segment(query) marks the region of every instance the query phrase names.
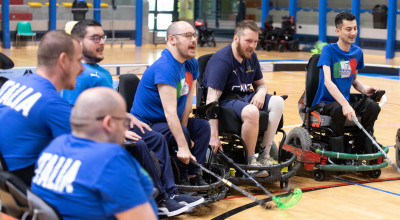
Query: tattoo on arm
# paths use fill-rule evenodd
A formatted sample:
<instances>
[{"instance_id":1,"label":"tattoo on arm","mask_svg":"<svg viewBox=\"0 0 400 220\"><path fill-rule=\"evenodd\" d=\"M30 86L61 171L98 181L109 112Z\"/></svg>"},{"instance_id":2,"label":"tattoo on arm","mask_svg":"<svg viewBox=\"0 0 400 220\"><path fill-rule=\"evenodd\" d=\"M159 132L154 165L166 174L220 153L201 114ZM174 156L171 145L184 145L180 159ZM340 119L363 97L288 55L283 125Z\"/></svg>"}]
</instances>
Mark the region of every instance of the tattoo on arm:
<instances>
[{"instance_id":1,"label":"tattoo on arm","mask_svg":"<svg viewBox=\"0 0 400 220\"><path fill-rule=\"evenodd\" d=\"M208 90L207 98L207 102L206 102L207 104L214 101L218 100L222 94L222 91L218 90L214 88L209 87Z\"/></svg>"}]
</instances>

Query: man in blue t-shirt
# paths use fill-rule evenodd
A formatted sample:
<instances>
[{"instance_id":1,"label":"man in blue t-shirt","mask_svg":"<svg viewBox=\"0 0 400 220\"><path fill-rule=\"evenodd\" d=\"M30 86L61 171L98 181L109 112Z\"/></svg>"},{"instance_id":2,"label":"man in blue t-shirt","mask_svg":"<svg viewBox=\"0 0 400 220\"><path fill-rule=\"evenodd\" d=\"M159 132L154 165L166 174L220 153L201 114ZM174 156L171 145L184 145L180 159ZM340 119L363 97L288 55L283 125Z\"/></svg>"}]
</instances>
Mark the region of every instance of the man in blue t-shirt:
<instances>
[{"instance_id":1,"label":"man in blue t-shirt","mask_svg":"<svg viewBox=\"0 0 400 220\"><path fill-rule=\"evenodd\" d=\"M77 98L85 89L101 86L112 88L113 86L113 81L110 73L104 68L97 64L104 59L103 53L106 37L100 23L94 20L87 20L83 20L74 25L71 31L71 35L75 36L81 40L83 58L85 71L78 77L74 90L64 90L62 93L62 97L66 100L72 105L74 105Z\"/></svg>"},{"instance_id":2,"label":"man in blue t-shirt","mask_svg":"<svg viewBox=\"0 0 400 220\"><path fill-rule=\"evenodd\" d=\"M38 50L38 65L35 73L22 76L8 81L1 87L0 94L0 120L2 124L0 135L0 151L9 170L24 181L29 186L34 172L34 165L41 151L56 137L70 132L69 118L71 110L71 106L59 96L58 92L63 89L73 89L75 85L77 76L83 71L83 67L81 63L82 55L82 50L78 40L60 31L54 31L46 33L41 41Z\"/></svg>"},{"instance_id":3,"label":"man in blue t-shirt","mask_svg":"<svg viewBox=\"0 0 400 220\"><path fill-rule=\"evenodd\" d=\"M119 145L125 141L124 134L130 123L125 111L126 105L122 97L115 91L109 88L93 88L82 93L78 99L71 113L70 123L71 121L72 134L63 135L57 138L46 147L41 154L36 164L35 175L32 180L32 191L56 208L65 219L156 219L157 209L155 202L152 197L153 191L153 184L147 173L131 155Z\"/></svg>"},{"instance_id":4,"label":"man in blue t-shirt","mask_svg":"<svg viewBox=\"0 0 400 220\"><path fill-rule=\"evenodd\" d=\"M233 42L216 53L211 58L208 62L204 75L203 84L208 88L207 99L207 104L219 99L220 105L233 109L242 121L241 135L246 145L248 154L247 163L253 165L272 165L273 161L269 154L275 134L283 113L284 106L284 102L282 98L278 96L273 96L269 94L261 70L257 56L254 52L257 46L259 29L256 23L250 20L242 20L236 26ZM258 136L259 118L259 110L261 110L269 112L268 127L264 134L261 146L265 148L256 159L255 150ZM210 145L216 150L222 146L219 141L218 126L218 119L210 119L211 133ZM265 171L257 174L259 177L269 174ZM251 86L255 87L255 91L251 90Z\"/></svg>"},{"instance_id":5,"label":"man in blue t-shirt","mask_svg":"<svg viewBox=\"0 0 400 220\"><path fill-rule=\"evenodd\" d=\"M352 149L345 149L343 141L344 127L346 118L351 121L353 116L357 120L356 114L361 116L361 123L368 132L372 132L373 127L380 111L379 105L371 99L367 98L354 102L350 102L350 90L352 85L358 91L369 96L380 89L368 86L363 84L357 77L358 70L364 68L363 52L358 46L354 45L358 31L357 22L355 16L349 12L341 12L335 18L335 31L339 37L338 42L327 45L323 49L317 65L320 68L318 89L312 104L314 106L318 104L323 107L322 114L326 114L332 116L331 125L334 135L331 139L332 150L339 152L348 152ZM355 135L356 146L363 147L365 153L372 153L374 149L370 140L366 138L362 131Z\"/></svg>"},{"instance_id":6,"label":"man in blue t-shirt","mask_svg":"<svg viewBox=\"0 0 400 220\"><path fill-rule=\"evenodd\" d=\"M143 122L148 123L154 131L161 133L166 137L173 152L177 151L178 164L180 171L181 184L187 183L186 178L189 177L189 182L194 185L201 185L205 184L198 172L198 168L190 163L190 159L195 160L200 163L204 163L210 136L210 130L207 120L190 118L189 117L192 107L193 94L196 87L196 81L199 75L198 68L198 61L194 59L197 42L195 30L189 23L181 21L172 23L168 28L167 33L168 38L167 43L167 47L162 53L160 58L145 71L139 84L137 90L131 111L131 113Z\"/></svg>"}]
</instances>

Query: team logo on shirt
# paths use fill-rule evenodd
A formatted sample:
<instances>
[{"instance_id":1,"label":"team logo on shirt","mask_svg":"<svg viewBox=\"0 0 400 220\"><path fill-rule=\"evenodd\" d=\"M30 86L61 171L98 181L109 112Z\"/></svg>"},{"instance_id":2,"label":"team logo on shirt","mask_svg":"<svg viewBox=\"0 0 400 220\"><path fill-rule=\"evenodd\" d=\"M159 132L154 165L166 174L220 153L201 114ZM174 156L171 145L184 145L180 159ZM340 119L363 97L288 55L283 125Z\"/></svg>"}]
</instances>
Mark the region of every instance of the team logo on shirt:
<instances>
[{"instance_id":1,"label":"team logo on shirt","mask_svg":"<svg viewBox=\"0 0 400 220\"><path fill-rule=\"evenodd\" d=\"M189 92L192 86L193 78L191 73L190 72L186 72L185 74L185 78L181 79L177 87L177 98L188 95Z\"/></svg>"},{"instance_id":2,"label":"team logo on shirt","mask_svg":"<svg viewBox=\"0 0 400 220\"><path fill-rule=\"evenodd\" d=\"M242 85L238 85L232 86L232 89L230 90L238 92L240 91L241 92L247 92L251 89L251 85L253 84L240 84Z\"/></svg>"},{"instance_id":3,"label":"team logo on shirt","mask_svg":"<svg viewBox=\"0 0 400 220\"><path fill-rule=\"evenodd\" d=\"M251 65L250 67L249 65L246 71L246 73L250 73L255 71L251 69Z\"/></svg>"},{"instance_id":4,"label":"team logo on shirt","mask_svg":"<svg viewBox=\"0 0 400 220\"><path fill-rule=\"evenodd\" d=\"M95 74L92 73L89 75L95 77L100 78L100 75L99 77L98 72L93 73Z\"/></svg>"},{"instance_id":5,"label":"team logo on shirt","mask_svg":"<svg viewBox=\"0 0 400 220\"><path fill-rule=\"evenodd\" d=\"M0 103L13 109L18 112L21 111L23 116L28 117L29 113L31 109L36 103L42 95L40 92L34 92L33 88L25 86L15 82L16 81L9 80L1 87L0 94Z\"/></svg>"},{"instance_id":6,"label":"team logo on shirt","mask_svg":"<svg viewBox=\"0 0 400 220\"><path fill-rule=\"evenodd\" d=\"M345 61L342 59L341 61L337 62L334 64L333 77L336 78L347 78L354 74L356 70L357 66L357 62L356 58L354 58L349 61Z\"/></svg>"}]
</instances>

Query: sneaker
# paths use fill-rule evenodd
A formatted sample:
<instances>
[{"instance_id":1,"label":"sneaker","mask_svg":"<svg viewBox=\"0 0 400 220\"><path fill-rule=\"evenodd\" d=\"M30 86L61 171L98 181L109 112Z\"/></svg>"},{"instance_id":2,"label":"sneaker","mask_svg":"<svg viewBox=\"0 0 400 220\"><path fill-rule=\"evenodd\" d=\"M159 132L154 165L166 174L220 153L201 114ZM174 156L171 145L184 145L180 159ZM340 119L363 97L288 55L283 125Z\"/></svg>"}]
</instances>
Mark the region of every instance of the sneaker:
<instances>
[{"instance_id":1,"label":"sneaker","mask_svg":"<svg viewBox=\"0 0 400 220\"><path fill-rule=\"evenodd\" d=\"M195 177L191 178L189 178L190 184L190 185L197 186L208 185L204 180L201 175L196 175Z\"/></svg>"},{"instance_id":2,"label":"sneaker","mask_svg":"<svg viewBox=\"0 0 400 220\"><path fill-rule=\"evenodd\" d=\"M274 164L278 164L276 163L278 162L271 157L269 156L271 155L268 155L264 156L264 158L257 158L258 163L260 163L262 165L266 166L270 166Z\"/></svg>"},{"instance_id":3,"label":"sneaker","mask_svg":"<svg viewBox=\"0 0 400 220\"><path fill-rule=\"evenodd\" d=\"M255 170L251 170L247 172L253 177L263 178L264 177L268 177L269 175L268 171L264 170L259 170L261 171Z\"/></svg>"},{"instance_id":4,"label":"sneaker","mask_svg":"<svg viewBox=\"0 0 400 220\"><path fill-rule=\"evenodd\" d=\"M182 205L186 205L189 209L203 203L204 202L204 198L200 196L192 196L184 194L175 194L171 196L170 199L174 200L178 203Z\"/></svg>"},{"instance_id":5,"label":"sneaker","mask_svg":"<svg viewBox=\"0 0 400 220\"><path fill-rule=\"evenodd\" d=\"M158 208L159 213L157 214L169 217L178 215L182 213L187 212L189 211L189 207L187 205L181 204L175 200L171 198L168 199L159 201Z\"/></svg>"},{"instance_id":6,"label":"sneaker","mask_svg":"<svg viewBox=\"0 0 400 220\"><path fill-rule=\"evenodd\" d=\"M254 158L250 161L249 165L256 166L258 166L263 165L259 163L256 158Z\"/></svg>"}]
</instances>

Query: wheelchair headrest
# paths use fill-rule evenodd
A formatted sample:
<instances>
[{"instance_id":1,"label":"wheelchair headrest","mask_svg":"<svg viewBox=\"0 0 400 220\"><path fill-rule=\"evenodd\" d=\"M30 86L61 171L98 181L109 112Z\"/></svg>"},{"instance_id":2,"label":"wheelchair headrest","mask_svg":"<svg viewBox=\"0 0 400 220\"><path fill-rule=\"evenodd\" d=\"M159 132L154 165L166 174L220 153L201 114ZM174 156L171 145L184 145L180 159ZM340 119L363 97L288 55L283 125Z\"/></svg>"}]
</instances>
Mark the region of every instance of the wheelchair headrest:
<instances>
[{"instance_id":1,"label":"wheelchair headrest","mask_svg":"<svg viewBox=\"0 0 400 220\"><path fill-rule=\"evenodd\" d=\"M204 73L208 62L213 55L214 54L207 54L202 56L201 55L198 59L199 65L199 73L200 73L199 77L197 81L197 83L202 83L203 75Z\"/></svg>"},{"instance_id":2,"label":"wheelchair headrest","mask_svg":"<svg viewBox=\"0 0 400 220\"><path fill-rule=\"evenodd\" d=\"M118 88L118 92L119 92L126 102L127 108L127 112L130 112L134 99L137 88L140 81L140 79L134 74L122 74L124 75L120 75Z\"/></svg>"},{"instance_id":3,"label":"wheelchair headrest","mask_svg":"<svg viewBox=\"0 0 400 220\"><path fill-rule=\"evenodd\" d=\"M306 80L305 85L306 83L305 94L305 103L306 107L311 107L313 101L316 93L318 89L319 79L319 69L317 66L320 55L321 54L314 54L310 59L307 65L306 70Z\"/></svg>"}]
</instances>

